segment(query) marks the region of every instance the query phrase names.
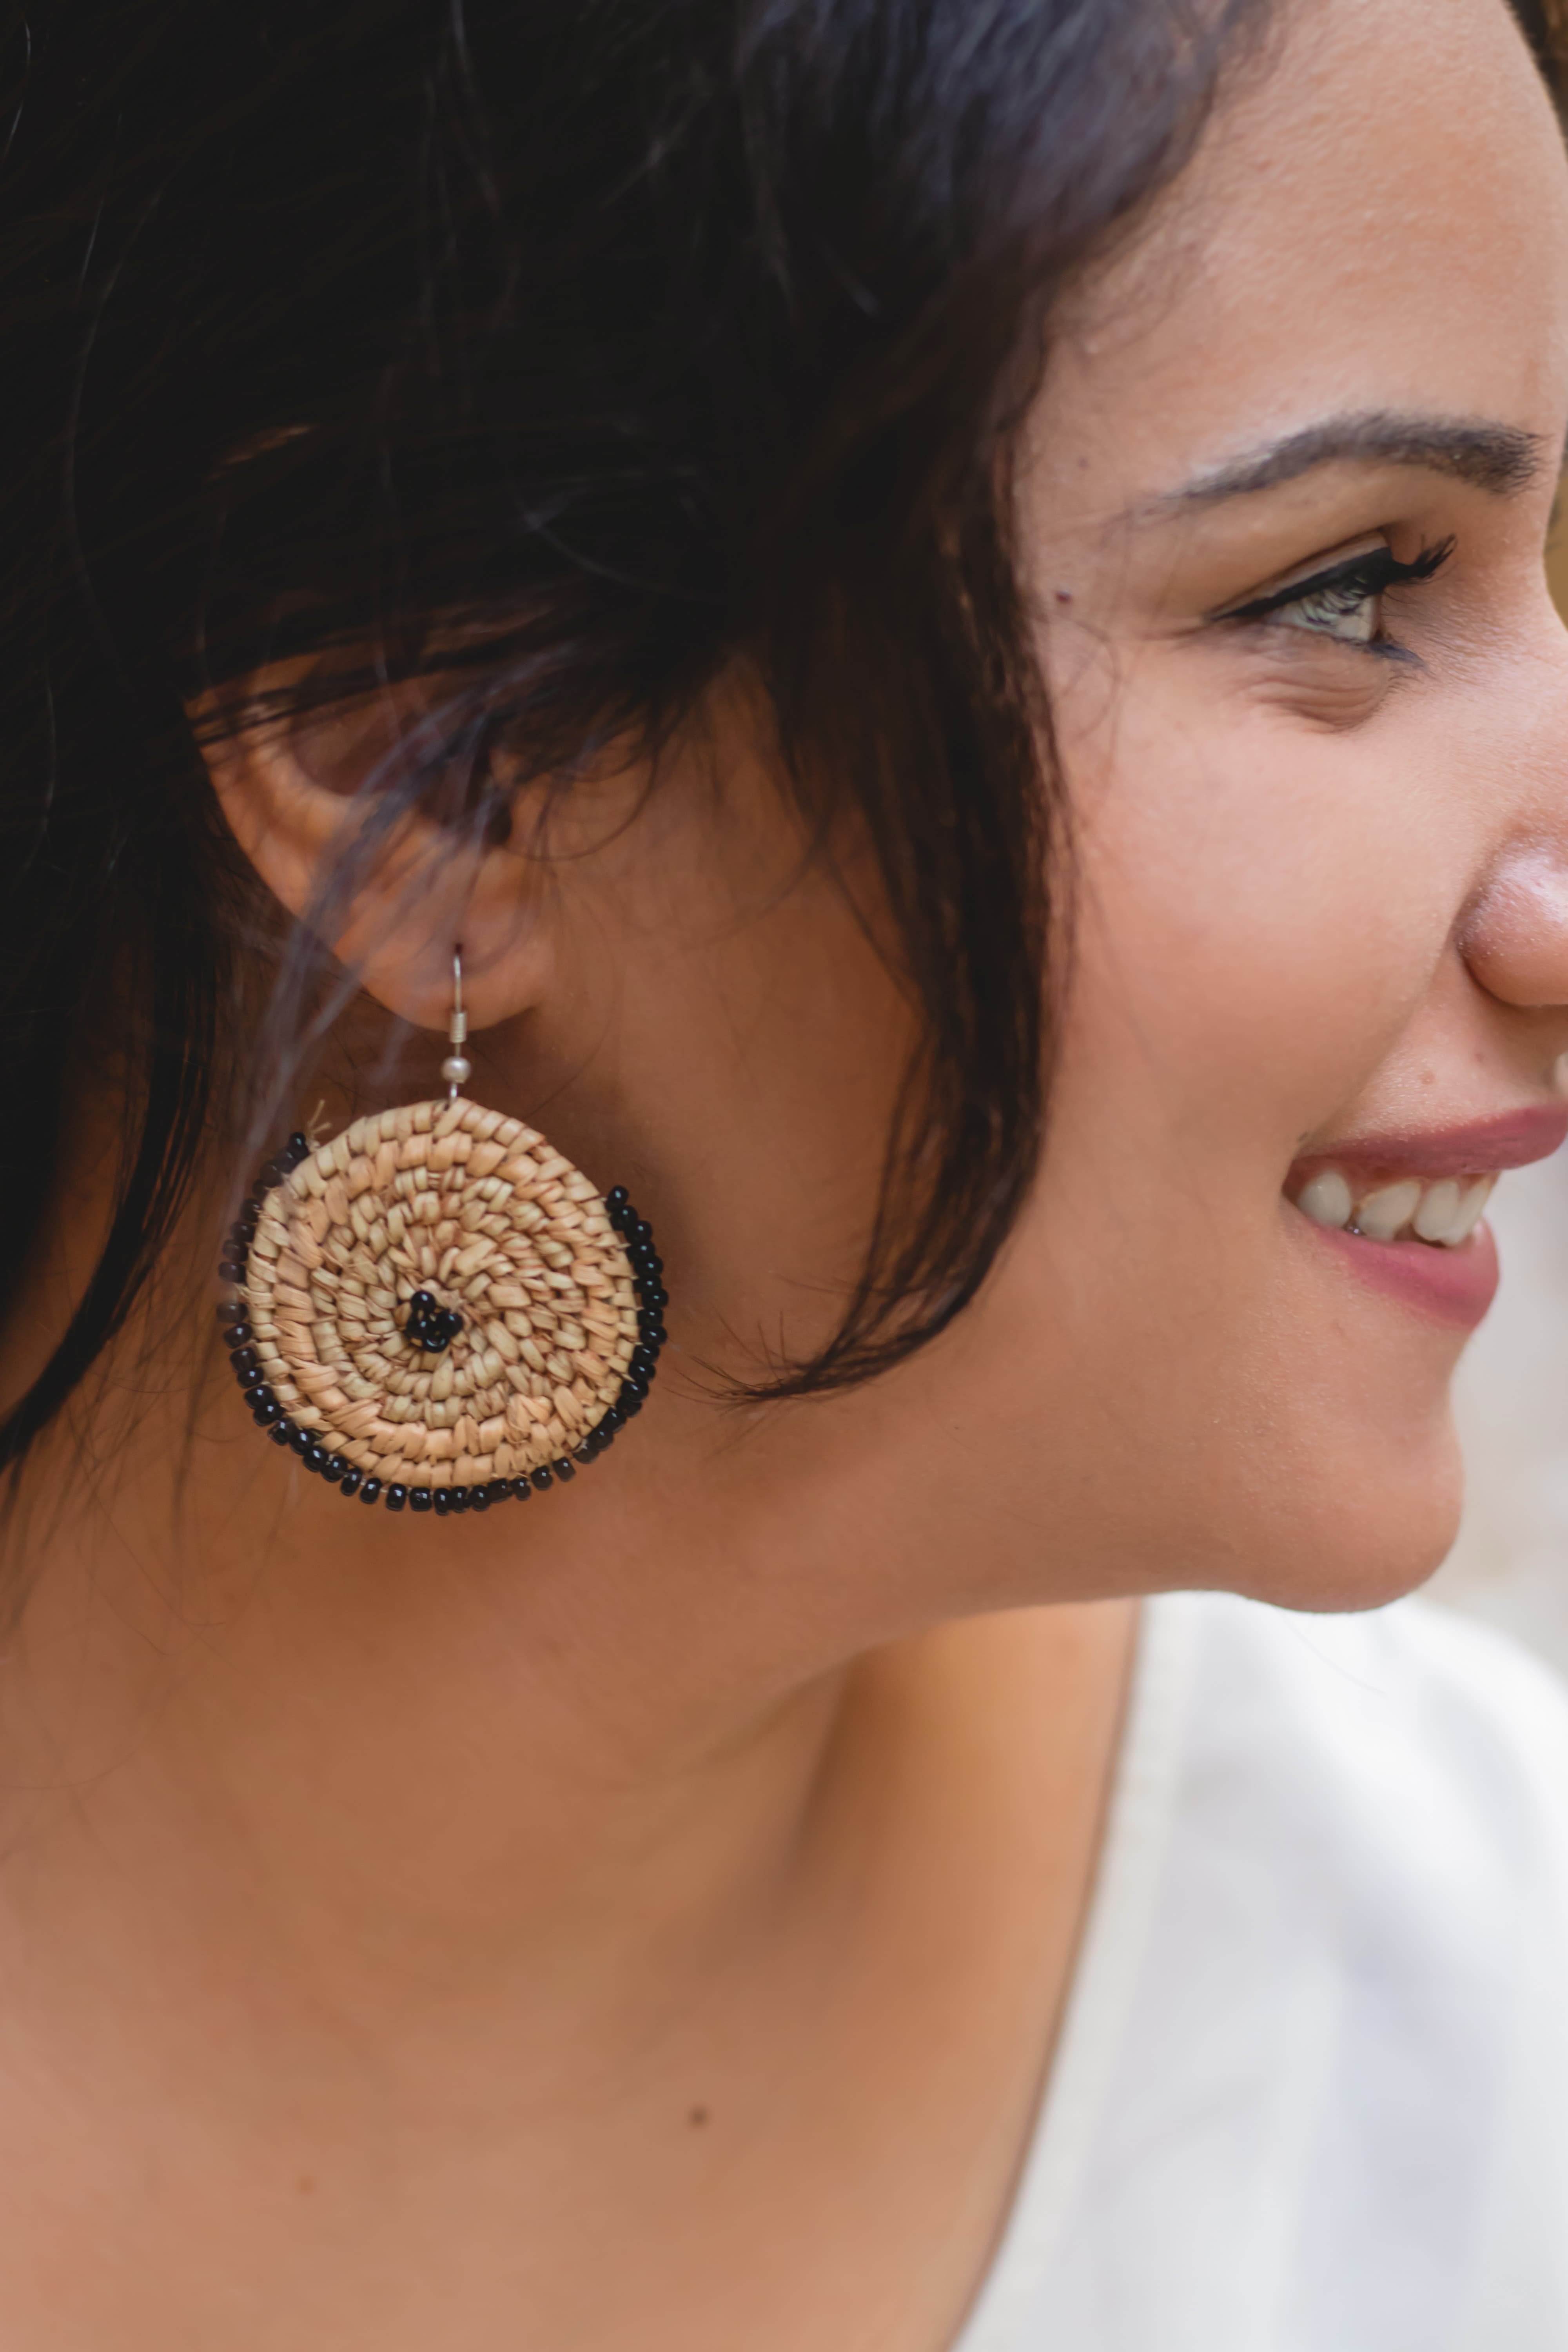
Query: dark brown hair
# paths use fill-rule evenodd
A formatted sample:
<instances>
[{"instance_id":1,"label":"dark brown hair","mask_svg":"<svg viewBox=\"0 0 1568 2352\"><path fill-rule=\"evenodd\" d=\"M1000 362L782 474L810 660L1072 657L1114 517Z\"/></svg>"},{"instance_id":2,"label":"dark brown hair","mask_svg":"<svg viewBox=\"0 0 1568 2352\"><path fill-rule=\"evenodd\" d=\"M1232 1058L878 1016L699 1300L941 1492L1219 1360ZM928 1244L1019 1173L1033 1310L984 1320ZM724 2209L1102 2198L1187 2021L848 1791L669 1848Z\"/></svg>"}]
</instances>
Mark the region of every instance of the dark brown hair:
<instances>
[{"instance_id":1,"label":"dark brown hair","mask_svg":"<svg viewBox=\"0 0 1568 2352\"><path fill-rule=\"evenodd\" d=\"M285 658L334 655L332 694L438 672L437 712L376 770L376 824L419 802L481 828L499 818L497 771L559 788L613 740L658 747L727 665L745 658L768 695L789 781L814 809L855 809L873 844L925 1042L906 1088L863 1276L827 1349L773 1385L801 1394L867 1377L942 1328L984 1279L1036 1167L1050 1058L1046 1002L1053 780L1011 539L1011 454L1060 291L1180 169L1236 47L1268 0L27 0L5 22L0 227L0 1088L36 1135L60 1129L69 1045L112 1034L124 1063L122 1163L114 1222L68 1332L0 1431L0 1457L16 1461L125 1320L179 1219L213 1136L233 1133L242 1066L277 1094L309 995L309 940L285 955L265 1037L239 1034L251 953L246 877L218 820L187 710ZM5 1150L0 1192L0 1309L14 1298L55 1174L37 1147Z\"/></svg>"}]
</instances>

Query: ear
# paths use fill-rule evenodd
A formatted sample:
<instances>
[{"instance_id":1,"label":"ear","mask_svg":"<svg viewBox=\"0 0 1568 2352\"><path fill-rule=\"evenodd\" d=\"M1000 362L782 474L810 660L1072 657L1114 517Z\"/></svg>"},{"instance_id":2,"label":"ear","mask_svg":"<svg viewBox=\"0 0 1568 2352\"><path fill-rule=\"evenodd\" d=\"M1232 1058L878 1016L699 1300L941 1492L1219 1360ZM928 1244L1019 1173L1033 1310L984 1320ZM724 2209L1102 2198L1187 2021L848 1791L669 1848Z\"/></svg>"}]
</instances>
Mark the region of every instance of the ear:
<instances>
[{"instance_id":1,"label":"ear","mask_svg":"<svg viewBox=\"0 0 1568 2352\"><path fill-rule=\"evenodd\" d=\"M527 1010L548 992L553 955L545 863L505 840L481 839L476 828L450 828L415 810L369 852L361 844L373 806L363 782L394 744L405 718L390 694L377 709L223 730L210 707L196 714L204 757L226 821L261 879L294 918L311 924L376 1002L416 1027L440 1027L450 1006L453 947L462 947L465 996L472 1028L487 1028Z\"/></svg>"}]
</instances>

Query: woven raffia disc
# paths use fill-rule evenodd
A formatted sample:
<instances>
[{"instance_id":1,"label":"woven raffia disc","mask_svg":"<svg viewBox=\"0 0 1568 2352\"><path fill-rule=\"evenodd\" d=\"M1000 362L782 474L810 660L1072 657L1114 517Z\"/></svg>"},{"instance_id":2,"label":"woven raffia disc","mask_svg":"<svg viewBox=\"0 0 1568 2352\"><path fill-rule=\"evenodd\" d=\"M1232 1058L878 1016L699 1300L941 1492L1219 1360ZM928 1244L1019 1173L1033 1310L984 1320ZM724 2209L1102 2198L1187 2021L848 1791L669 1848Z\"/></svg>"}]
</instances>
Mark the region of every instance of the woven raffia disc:
<instances>
[{"instance_id":1,"label":"woven raffia disc","mask_svg":"<svg viewBox=\"0 0 1568 2352\"><path fill-rule=\"evenodd\" d=\"M637 1339L637 1301L629 1258L592 1182L527 1125L462 1099L402 1107L360 1120L305 1159L263 1198L242 1284L257 1357L284 1413L369 1476L433 1488L520 1476L574 1449L615 1403ZM411 1297L422 1289L461 1317L461 1328L440 1354L425 1353L406 1334Z\"/></svg>"}]
</instances>

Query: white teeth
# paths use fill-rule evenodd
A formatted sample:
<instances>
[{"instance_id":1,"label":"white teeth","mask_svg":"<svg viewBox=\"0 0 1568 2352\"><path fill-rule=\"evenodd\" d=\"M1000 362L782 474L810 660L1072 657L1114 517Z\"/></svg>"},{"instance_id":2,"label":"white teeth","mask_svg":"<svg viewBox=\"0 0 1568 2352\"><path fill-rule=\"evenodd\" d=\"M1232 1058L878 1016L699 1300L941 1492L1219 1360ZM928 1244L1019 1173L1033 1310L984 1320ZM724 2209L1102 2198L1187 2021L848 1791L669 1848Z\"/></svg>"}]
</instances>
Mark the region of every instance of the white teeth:
<instances>
[{"instance_id":1,"label":"white teeth","mask_svg":"<svg viewBox=\"0 0 1568 2352\"><path fill-rule=\"evenodd\" d=\"M1365 1237L1383 1242L1391 1241L1413 1217L1421 1201L1422 1188L1418 1181L1407 1180L1379 1190L1361 1202L1356 1213L1356 1227Z\"/></svg>"},{"instance_id":2,"label":"white teeth","mask_svg":"<svg viewBox=\"0 0 1568 2352\"><path fill-rule=\"evenodd\" d=\"M1353 1204L1352 1196L1347 1181L1338 1171L1328 1170L1310 1180L1297 1198L1296 1205L1315 1223L1327 1229L1339 1230L1348 1225Z\"/></svg>"},{"instance_id":3,"label":"white teeth","mask_svg":"<svg viewBox=\"0 0 1568 2352\"><path fill-rule=\"evenodd\" d=\"M1436 1183L1427 1190L1415 1215L1412 1227L1417 1237L1430 1243L1440 1244L1447 1241L1460 1207L1461 1189L1457 1181L1447 1180Z\"/></svg>"},{"instance_id":4,"label":"white teeth","mask_svg":"<svg viewBox=\"0 0 1568 2352\"><path fill-rule=\"evenodd\" d=\"M1444 1238L1448 1246L1457 1246L1468 1238L1480 1220L1497 1181L1497 1178L1489 1176L1477 1181L1463 1195L1456 1219Z\"/></svg>"},{"instance_id":5,"label":"white teeth","mask_svg":"<svg viewBox=\"0 0 1568 2352\"><path fill-rule=\"evenodd\" d=\"M1296 1196L1295 1203L1312 1222L1328 1230L1352 1229L1365 1238L1385 1244L1408 1232L1430 1244L1457 1248L1466 1242L1480 1220L1497 1180L1493 1175L1473 1180L1440 1179L1428 1185L1412 1178L1382 1187L1356 1203L1350 1181L1339 1170L1321 1169Z\"/></svg>"}]
</instances>

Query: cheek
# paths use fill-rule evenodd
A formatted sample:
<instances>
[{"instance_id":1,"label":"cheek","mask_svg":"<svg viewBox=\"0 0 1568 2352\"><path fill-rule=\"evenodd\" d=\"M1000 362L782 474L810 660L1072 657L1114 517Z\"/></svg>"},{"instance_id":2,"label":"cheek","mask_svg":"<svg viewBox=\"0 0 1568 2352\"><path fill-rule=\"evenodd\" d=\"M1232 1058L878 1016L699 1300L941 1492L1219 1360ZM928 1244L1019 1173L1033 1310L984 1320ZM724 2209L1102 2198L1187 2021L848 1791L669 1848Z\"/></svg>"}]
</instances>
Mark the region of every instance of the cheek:
<instances>
[{"instance_id":1,"label":"cheek","mask_svg":"<svg viewBox=\"0 0 1568 2352\"><path fill-rule=\"evenodd\" d=\"M1121 1497L1126 1552L1151 1581L1216 1581L1286 1601L1367 1606L1435 1567L1451 1536L1457 1476L1445 1400L1458 1342L1368 1297L1321 1265L1280 1187L1306 1136L1340 1117L1387 1064L1428 1003L1463 890L1461 864L1441 825L1413 828L1392 741L1282 732L1267 712L1245 711L1201 734L1164 704L1143 716L1123 700L1111 759L1077 764L1079 920L1048 1158L1022 1253L1029 1270L1039 1375L1099 1496Z\"/></svg>"},{"instance_id":2,"label":"cheek","mask_svg":"<svg viewBox=\"0 0 1568 2352\"><path fill-rule=\"evenodd\" d=\"M1265 1169L1271 1196L1304 1138L1363 1090L1424 1004L1444 955L1470 863L1464 825L1445 821L1427 763L1395 711L1352 736L1302 728L1252 699L1188 708L1184 696L1123 701L1112 740L1079 739L1069 783L1079 815L1077 974L1063 1039L1067 1068L1093 1069L1092 1102L1134 1126L1151 1150L1173 1152L1172 1181L1196 1150L1211 1181L1253 1188Z\"/></svg>"}]
</instances>

